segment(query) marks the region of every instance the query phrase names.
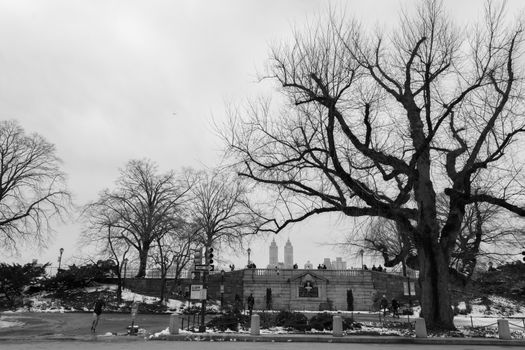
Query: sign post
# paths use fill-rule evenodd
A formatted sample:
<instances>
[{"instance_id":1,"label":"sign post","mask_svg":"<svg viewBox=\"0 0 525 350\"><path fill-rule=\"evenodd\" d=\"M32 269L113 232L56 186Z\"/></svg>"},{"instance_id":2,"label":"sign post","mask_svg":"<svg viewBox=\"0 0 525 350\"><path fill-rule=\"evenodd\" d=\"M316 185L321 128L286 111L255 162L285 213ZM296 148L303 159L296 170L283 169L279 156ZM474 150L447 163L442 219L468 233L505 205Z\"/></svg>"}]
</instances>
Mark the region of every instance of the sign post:
<instances>
[{"instance_id":1,"label":"sign post","mask_svg":"<svg viewBox=\"0 0 525 350\"><path fill-rule=\"evenodd\" d=\"M131 308L131 322L130 335L135 335L139 332L135 332L135 324L134 326L135 321L139 306L139 303L135 301L132 305Z\"/></svg>"}]
</instances>

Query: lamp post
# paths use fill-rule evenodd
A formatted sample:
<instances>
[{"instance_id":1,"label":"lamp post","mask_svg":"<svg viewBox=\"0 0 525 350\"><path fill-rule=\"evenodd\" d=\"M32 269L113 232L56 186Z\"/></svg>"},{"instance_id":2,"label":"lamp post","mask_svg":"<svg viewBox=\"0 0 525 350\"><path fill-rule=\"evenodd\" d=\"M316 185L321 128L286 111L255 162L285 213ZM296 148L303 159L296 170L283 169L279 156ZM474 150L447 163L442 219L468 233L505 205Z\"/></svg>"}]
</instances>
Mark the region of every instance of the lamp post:
<instances>
[{"instance_id":1,"label":"lamp post","mask_svg":"<svg viewBox=\"0 0 525 350\"><path fill-rule=\"evenodd\" d=\"M361 249L360 248L359 253L361 257L361 264L363 270L364 268L364 263L363 261L364 251L365 250Z\"/></svg>"},{"instance_id":2,"label":"lamp post","mask_svg":"<svg viewBox=\"0 0 525 350\"><path fill-rule=\"evenodd\" d=\"M250 259L251 249L249 248L247 249L248 259L248 265L250 265Z\"/></svg>"},{"instance_id":3,"label":"lamp post","mask_svg":"<svg viewBox=\"0 0 525 350\"><path fill-rule=\"evenodd\" d=\"M221 297L220 302L221 312L223 312L224 300L224 281L225 271L223 270L221 270L221 278L220 293Z\"/></svg>"},{"instance_id":4,"label":"lamp post","mask_svg":"<svg viewBox=\"0 0 525 350\"><path fill-rule=\"evenodd\" d=\"M125 288L125 284L127 268L128 259L126 257L123 261L124 268L123 285L124 289Z\"/></svg>"},{"instance_id":5,"label":"lamp post","mask_svg":"<svg viewBox=\"0 0 525 350\"><path fill-rule=\"evenodd\" d=\"M64 248L60 248L59 251L60 255L59 253L58 264L58 269L57 274L61 269L61 263L62 257L64 250Z\"/></svg>"}]
</instances>

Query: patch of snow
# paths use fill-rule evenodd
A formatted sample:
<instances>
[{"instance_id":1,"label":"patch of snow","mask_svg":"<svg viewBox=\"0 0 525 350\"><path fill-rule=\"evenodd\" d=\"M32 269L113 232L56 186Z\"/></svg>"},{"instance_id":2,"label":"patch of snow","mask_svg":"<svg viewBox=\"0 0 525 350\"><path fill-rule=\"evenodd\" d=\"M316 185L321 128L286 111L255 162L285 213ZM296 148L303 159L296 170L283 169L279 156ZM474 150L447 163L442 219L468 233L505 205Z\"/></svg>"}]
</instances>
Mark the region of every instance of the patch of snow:
<instances>
[{"instance_id":1,"label":"patch of snow","mask_svg":"<svg viewBox=\"0 0 525 350\"><path fill-rule=\"evenodd\" d=\"M169 299L167 304L167 308L170 310L177 310L181 308L182 308L185 303L179 300L173 299Z\"/></svg>"},{"instance_id":2,"label":"patch of snow","mask_svg":"<svg viewBox=\"0 0 525 350\"><path fill-rule=\"evenodd\" d=\"M11 321L7 320L11 317L0 316L0 328L6 328L23 326L24 324L23 322L17 321Z\"/></svg>"},{"instance_id":3,"label":"patch of snow","mask_svg":"<svg viewBox=\"0 0 525 350\"><path fill-rule=\"evenodd\" d=\"M98 285L89 287L85 287L84 290L85 292L90 293L98 292L103 291L116 291L118 288L116 284L102 284Z\"/></svg>"},{"instance_id":4,"label":"patch of snow","mask_svg":"<svg viewBox=\"0 0 525 350\"><path fill-rule=\"evenodd\" d=\"M128 289L123 289L122 292L122 300L135 302L133 301L136 301L141 302L147 304L154 304L159 302L160 300L159 298L155 297L146 296L141 294L135 293Z\"/></svg>"}]
</instances>

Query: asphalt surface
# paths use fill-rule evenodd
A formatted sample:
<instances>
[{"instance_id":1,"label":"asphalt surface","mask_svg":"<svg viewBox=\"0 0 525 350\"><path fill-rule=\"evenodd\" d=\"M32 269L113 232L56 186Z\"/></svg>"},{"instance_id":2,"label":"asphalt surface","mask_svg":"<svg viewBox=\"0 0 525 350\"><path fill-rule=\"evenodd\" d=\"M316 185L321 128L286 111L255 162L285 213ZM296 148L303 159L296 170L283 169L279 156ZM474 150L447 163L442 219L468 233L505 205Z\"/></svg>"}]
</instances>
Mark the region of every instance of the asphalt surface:
<instances>
[{"instance_id":1,"label":"asphalt surface","mask_svg":"<svg viewBox=\"0 0 525 350\"><path fill-rule=\"evenodd\" d=\"M224 342L179 342L175 344L171 342L147 342L143 341L125 342L115 342L97 341L93 342L51 341L52 342L14 343L1 343L2 350L36 349L45 350L58 350L73 349L77 350L92 349L123 350L137 350L141 349L162 350L228 350L232 349L239 350L259 350L263 349L276 350L286 349L289 350L304 350L313 349L318 350L322 349L331 350L378 350L382 349L403 350L415 350L419 349L438 350L443 350L443 345L399 344L337 344L298 343L288 342L284 343ZM446 350L492 350L501 349L501 346L495 345L483 346L461 345L448 345ZM523 349L523 346L509 346L504 349Z\"/></svg>"},{"instance_id":2,"label":"asphalt surface","mask_svg":"<svg viewBox=\"0 0 525 350\"><path fill-rule=\"evenodd\" d=\"M0 328L0 349L97 349L101 347L108 349L142 349L149 335L167 329L169 322L170 314L138 314L134 323L146 332L134 337L127 336L127 327L132 323L130 314L108 313L102 314L96 334L90 332L92 313L0 313L2 321L18 321L24 323L13 327ZM525 349L525 340L504 341L496 339L474 338L423 338L372 336L346 336L337 338L330 335L275 335L271 334L258 336L232 333L228 334L184 334L173 336L166 336L164 340L147 340L147 347L153 349L209 349L212 345L214 350L229 349L306 349L392 349L423 348L434 349L441 348L445 345L451 349L494 349L503 347Z\"/></svg>"},{"instance_id":3,"label":"asphalt surface","mask_svg":"<svg viewBox=\"0 0 525 350\"><path fill-rule=\"evenodd\" d=\"M25 323L21 326L5 328L0 328L0 337L33 337L54 335L73 336L87 336L91 335L92 313L0 313L3 321L19 321ZM131 318L130 314L115 313L102 313L97 327L96 334L101 335L108 333L121 334L127 332L127 328L131 323ZM169 314L138 314L135 320L135 324L149 332L158 332L167 328L169 324Z\"/></svg>"}]
</instances>

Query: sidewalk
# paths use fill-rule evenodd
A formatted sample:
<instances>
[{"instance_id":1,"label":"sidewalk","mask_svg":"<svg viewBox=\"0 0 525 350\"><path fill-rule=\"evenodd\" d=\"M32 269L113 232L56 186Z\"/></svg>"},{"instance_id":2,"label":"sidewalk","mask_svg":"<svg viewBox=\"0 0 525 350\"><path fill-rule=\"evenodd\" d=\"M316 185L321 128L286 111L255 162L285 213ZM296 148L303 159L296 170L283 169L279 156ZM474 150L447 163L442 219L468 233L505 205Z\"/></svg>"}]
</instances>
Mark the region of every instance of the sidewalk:
<instances>
[{"instance_id":1,"label":"sidewalk","mask_svg":"<svg viewBox=\"0 0 525 350\"><path fill-rule=\"evenodd\" d=\"M492 338L422 338L395 336L357 336L351 335L339 337L335 337L331 335L314 335L292 334L272 334L255 336L247 334L236 334L232 333L218 334L190 334L168 335L162 336L156 339L150 339L154 341L222 341L259 342L299 342L322 343L358 343L381 344L422 344L445 345L482 345L521 346L525 346L525 339L507 340L503 340Z\"/></svg>"},{"instance_id":2,"label":"sidewalk","mask_svg":"<svg viewBox=\"0 0 525 350\"><path fill-rule=\"evenodd\" d=\"M441 337L429 338L423 338L392 336L351 336L334 337L330 335L277 334L261 335L255 336L247 334L223 333L217 333L189 334L188 333L176 335L164 335L158 338L152 339L143 336L113 335L75 336L55 335L24 337L0 337L0 344L5 341L8 342L31 342L64 341L105 342L164 341L197 341L242 342L286 342L331 343L399 344L453 345L478 346L484 345L499 346L525 346L525 339L503 340L492 338L456 338L452 337L448 338Z\"/></svg>"}]
</instances>

